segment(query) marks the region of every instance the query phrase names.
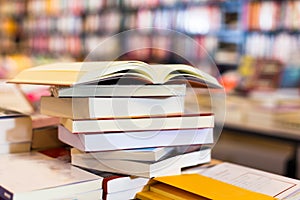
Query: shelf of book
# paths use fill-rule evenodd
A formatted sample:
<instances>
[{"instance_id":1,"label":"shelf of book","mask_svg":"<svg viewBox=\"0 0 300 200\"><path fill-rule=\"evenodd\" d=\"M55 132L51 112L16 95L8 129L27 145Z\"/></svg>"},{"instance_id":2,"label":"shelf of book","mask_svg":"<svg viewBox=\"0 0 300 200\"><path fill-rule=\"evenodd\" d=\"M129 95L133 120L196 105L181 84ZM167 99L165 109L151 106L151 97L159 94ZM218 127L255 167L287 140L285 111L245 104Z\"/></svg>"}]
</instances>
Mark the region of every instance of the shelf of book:
<instances>
[{"instance_id":1,"label":"shelf of book","mask_svg":"<svg viewBox=\"0 0 300 200\"><path fill-rule=\"evenodd\" d=\"M23 3L14 0L9 2L1 1L0 20L4 21L0 36L0 40L5 47L1 49L2 53L11 53L17 51L26 51L30 54L37 56L48 56L57 58L63 56L70 56L78 60L82 60L102 42L108 37L123 31L148 27L158 28L155 30L145 29L120 40L115 40L105 50L99 51L97 55L101 60L111 59L114 54L120 59L136 59L149 62L170 63L205 60L207 56L213 58L221 72L237 68L243 55L249 55L256 58L276 59L288 64L292 61L297 60L300 26L296 19L300 15L297 9L300 1L246 1L198 1L194 0L181 2L177 0L169 1L145 1L141 4L130 0L122 1L77 1L73 5L67 1L45 1L29 0ZM167 29L177 31L188 36L200 46L196 47L191 42L161 33L158 29ZM154 44L156 49L144 49L136 51L127 52L140 46L150 46ZM168 50L173 50L186 60L180 58ZM206 53L199 47L205 48ZM17 12L12 8L18 8Z\"/></svg>"},{"instance_id":2,"label":"shelf of book","mask_svg":"<svg viewBox=\"0 0 300 200\"><path fill-rule=\"evenodd\" d=\"M73 5L66 1L44 1L30 0L21 5L17 4L24 9L19 26L22 36L20 43L25 44L30 53L37 55L47 55L55 57L60 56L65 54L73 56L79 60L83 58L94 48L93 44L97 44L106 36L112 35L122 31L138 28L151 27L159 29L170 29L188 35L207 50L210 56L214 56L218 47L219 33L223 31L223 27L233 27L236 22L232 22L236 17L231 17L230 25L223 26L229 20L224 18L224 13L228 9L230 13L237 12L235 11L236 6L227 6L230 4L222 1L203 1L205 2L191 1L184 2L176 1L163 1L157 2L147 1L142 4L130 1L114 1L116 2L104 1L99 2L91 1L77 1ZM175 46L172 46L178 42L178 38L170 37L161 34L156 30L152 31L147 34L138 34L129 38L124 38L130 42L119 41L112 51L116 54L127 49L131 49L135 42L131 41L138 41L144 43L159 43L162 49L166 49L170 50L175 48L184 52L183 56L193 60L200 59L205 55L198 50L194 51L190 51L191 45L184 41ZM169 53L154 50L144 54L144 60L140 54L131 54L130 56L136 59L147 61L153 61L168 62L174 59ZM14 12L10 3L8 9L10 14ZM13 31L15 34L20 32ZM2 12L4 16L7 13ZM230 5L235 4L231 2Z\"/></svg>"},{"instance_id":3,"label":"shelf of book","mask_svg":"<svg viewBox=\"0 0 300 200\"><path fill-rule=\"evenodd\" d=\"M297 46L299 43L299 34L298 32L300 27L297 19L300 13L296 8L300 5L300 1L248 1L245 5L245 11L243 23L245 31L245 40L244 53L257 58L276 59L288 64L291 60L295 60L295 56L299 53Z\"/></svg>"}]
</instances>

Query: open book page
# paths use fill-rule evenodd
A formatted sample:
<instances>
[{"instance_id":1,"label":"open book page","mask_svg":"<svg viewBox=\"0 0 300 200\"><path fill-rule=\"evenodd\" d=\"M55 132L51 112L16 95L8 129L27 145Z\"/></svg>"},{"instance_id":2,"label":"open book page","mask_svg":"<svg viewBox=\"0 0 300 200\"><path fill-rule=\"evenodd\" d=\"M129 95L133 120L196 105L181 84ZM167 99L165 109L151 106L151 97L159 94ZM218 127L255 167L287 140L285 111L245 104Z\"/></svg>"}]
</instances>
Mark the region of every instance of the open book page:
<instances>
[{"instance_id":1,"label":"open book page","mask_svg":"<svg viewBox=\"0 0 300 200\"><path fill-rule=\"evenodd\" d=\"M278 198L283 199L289 199L285 196L290 196L290 194L296 195L300 196L300 181L282 176L250 168L230 163L224 162L201 172L199 172L203 175L231 184L253 191L257 192Z\"/></svg>"},{"instance_id":2,"label":"open book page","mask_svg":"<svg viewBox=\"0 0 300 200\"><path fill-rule=\"evenodd\" d=\"M125 78L134 79L138 79L143 82L148 83L153 83L154 78L152 70L150 66L146 63L138 61L115 61L113 62L90 62L82 63L82 70L85 71L84 75L79 78L76 83L76 84L94 83L92 82L103 81L113 79L127 79ZM101 63L101 67L97 67L98 64ZM122 81L117 82L122 84Z\"/></svg>"},{"instance_id":3,"label":"open book page","mask_svg":"<svg viewBox=\"0 0 300 200\"><path fill-rule=\"evenodd\" d=\"M36 67L25 70L20 73L13 79L8 82L15 83L40 84L62 86L71 86L81 84L99 84L98 82L109 84L121 84L133 84L142 83L146 84L183 83L191 82L191 85L202 87L209 87L222 88L216 79L194 67L182 64L162 65L150 65L146 63L138 61L114 61L110 62L84 62L62 63L49 64Z\"/></svg>"},{"instance_id":4,"label":"open book page","mask_svg":"<svg viewBox=\"0 0 300 200\"><path fill-rule=\"evenodd\" d=\"M158 82L164 83L168 82L177 81L181 81L185 82L189 81L193 81L203 83L201 84L206 85L214 87L221 88L220 84L218 82L215 78L208 74L194 67L188 65L182 64L168 64L162 65L159 64L155 65L151 65L153 71L154 69L155 73L155 80Z\"/></svg>"},{"instance_id":5,"label":"open book page","mask_svg":"<svg viewBox=\"0 0 300 200\"><path fill-rule=\"evenodd\" d=\"M95 82L101 79L118 78L127 73L125 71L132 70L129 72L133 73L133 70L138 69L139 73L134 73L137 77L137 75L143 78L149 77L148 73L151 73L148 68L148 64L138 61L116 61L112 62L109 61L105 62L82 62L62 63L58 63L42 65L37 67L30 68L21 72L13 79L8 82L15 83L44 84L45 85L61 85L70 86L76 84L84 83ZM123 71L125 73L119 73ZM140 71L144 71L141 74Z\"/></svg>"}]
</instances>

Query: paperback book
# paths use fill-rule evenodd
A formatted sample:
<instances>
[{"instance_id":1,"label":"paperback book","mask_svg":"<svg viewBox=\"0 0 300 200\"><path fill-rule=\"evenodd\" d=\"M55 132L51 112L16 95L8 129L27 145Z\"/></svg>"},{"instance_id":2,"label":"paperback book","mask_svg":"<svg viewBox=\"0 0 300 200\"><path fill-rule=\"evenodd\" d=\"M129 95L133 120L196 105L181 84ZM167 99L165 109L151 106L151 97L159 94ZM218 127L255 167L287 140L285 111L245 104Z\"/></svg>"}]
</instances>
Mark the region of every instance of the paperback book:
<instances>
[{"instance_id":1,"label":"paperback book","mask_svg":"<svg viewBox=\"0 0 300 200\"><path fill-rule=\"evenodd\" d=\"M157 97L180 96L185 96L186 92L186 84L179 84L165 85L157 84L155 85L79 85L72 87L64 87L54 86L50 87L50 89L52 96L61 98L64 97Z\"/></svg>"},{"instance_id":2,"label":"paperback book","mask_svg":"<svg viewBox=\"0 0 300 200\"><path fill-rule=\"evenodd\" d=\"M206 144L213 144L214 140L213 135L213 128L193 129L171 130L142 131L113 133L103 134L98 134L82 133L76 134L72 133L64 127L60 125L58 135L60 140L65 143L78 149L85 152L106 151L114 150L133 149L138 148L159 147L180 146Z\"/></svg>"},{"instance_id":3,"label":"paperback book","mask_svg":"<svg viewBox=\"0 0 300 200\"><path fill-rule=\"evenodd\" d=\"M116 160L106 159L100 160L93 158L88 157L86 158L77 154L71 154L71 163L76 166L95 170L115 173L128 174L141 177L150 178L154 177L172 175L181 174L181 169L187 167L209 162L211 159L211 148L203 148L203 149L196 151L183 154L178 154L176 153L169 157L159 161L153 162L147 162L127 160Z\"/></svg>"},{"instance_id":4,"label":"paperback book","mask_svg":"<svg viewBox=\"0 0 300 200\"><path fill-rule=\"evenodd\" d=\"M8 154L0 155L0 198L7 200L22 200L43 199L47 200L62 199L90 192L97 190L100 197L102 190L102 182L103 178L73 166L69 163L58 160L36 152L27 152L29 153Z\"/></svg>"},{"instance_id":5,"label":"paperback book","mask_svg":"<svg viewBox=\"0 0 300 200\"><path fill-rule=\"evenodd\" d=\"M153 115L133 117L113 118L109 118L87 119L77 120L70 118L61 118L60 123L69 131L73 133L100 133L123 132L143 131L158 130L174 130L189 129L210 128L214 127L214 115L211 113L204 113L200 114L192 114L170 115Z\"/></svg>"},{"instance_id":6,"label":"paperback book","mask_svg":"<svg viewBox=\"0 0 300 200\"><path fill-rule=\"evenodd\" d=\"M89 97L71 98L67 97L63 98L59 98L48 96L42 96L40 104L40 111L42 114L59 117L77 119L91 119L102 118L125 117L145 116L156 115L177 115L184 112L184 96L156 97L138 98L140 97L131 97L127 98L123 97Z\"/></svg>"}]
</instances>

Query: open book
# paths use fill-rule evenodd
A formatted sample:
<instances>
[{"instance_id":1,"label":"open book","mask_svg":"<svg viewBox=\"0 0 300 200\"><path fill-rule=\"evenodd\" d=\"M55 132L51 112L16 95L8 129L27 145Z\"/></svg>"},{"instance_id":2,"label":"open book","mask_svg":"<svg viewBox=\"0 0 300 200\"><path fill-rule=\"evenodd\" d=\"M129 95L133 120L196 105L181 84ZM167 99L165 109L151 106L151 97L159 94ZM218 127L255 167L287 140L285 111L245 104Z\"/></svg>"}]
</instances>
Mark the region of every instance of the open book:
<instances>
[{"instance_id":1,"label":"open book","mask_svg":"<svg viewBox=\"0 0 300 200\"><path fill-rule=\"evenodd\" d=\"M60 63L48 64L27 69L18 74L15 78L9 81L12 83L37 84L63 86L72 86L80 84L137 84L161 84L184 83L188 83L193 86L198 87L206 87L221 88L221 86L215 78L210 75L203 72L198 69L188 65L180 64L172 64L168 65L166 64L152 65L138 61L115 61L111 62L107 61L108 62L82 62Z\"/></svg>"}]
</instances>

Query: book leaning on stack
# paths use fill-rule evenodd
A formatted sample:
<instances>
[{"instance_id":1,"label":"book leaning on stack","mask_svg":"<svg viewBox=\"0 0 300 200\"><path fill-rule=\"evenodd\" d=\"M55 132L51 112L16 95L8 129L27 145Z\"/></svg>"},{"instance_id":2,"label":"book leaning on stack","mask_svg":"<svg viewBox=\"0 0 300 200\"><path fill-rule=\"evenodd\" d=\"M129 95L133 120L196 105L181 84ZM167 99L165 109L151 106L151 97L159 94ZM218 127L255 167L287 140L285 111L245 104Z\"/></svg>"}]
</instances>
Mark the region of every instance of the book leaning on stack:
<instances>
[{"instance_id":1,"label":"book leaning on stack","mask_svg":"<svg viewBox=\"0 0 300 200\"><path fill-rule=\"evenodd\" d=\"M82 168L96 172L108 172L141 177L148 179L154 177L180 174L182 168L209 162L211 153L210 145L214 143L213 135L214 119L214 113L202 113L188 114L184 113L184 103L186 87L221 88L219 84L213 77L187 65L150 65L146 63L137 61L118 61L112 62L59 63L40 66L23 71L9 82L32 84L42 84L51 86L52 96L42 97L40 107L41 113L61 118L58 130L59 139L72 147L71 154L71 163ZM124 190L113 191L104 191L111 200L115 196L124 194ZM133 194L140 186L133 188L128 188Z\"/></svg>"}]
</instances>

